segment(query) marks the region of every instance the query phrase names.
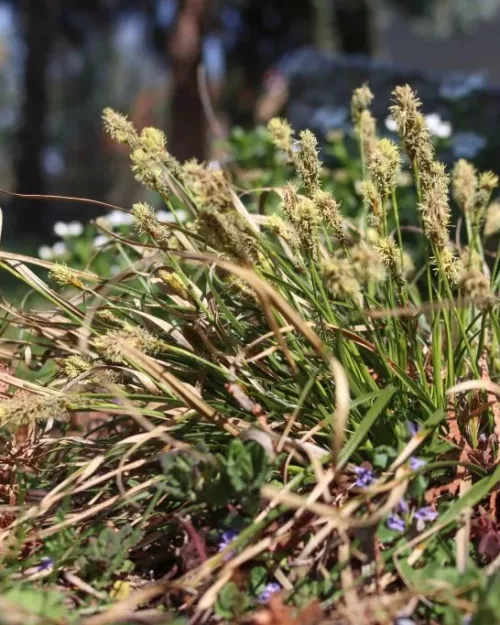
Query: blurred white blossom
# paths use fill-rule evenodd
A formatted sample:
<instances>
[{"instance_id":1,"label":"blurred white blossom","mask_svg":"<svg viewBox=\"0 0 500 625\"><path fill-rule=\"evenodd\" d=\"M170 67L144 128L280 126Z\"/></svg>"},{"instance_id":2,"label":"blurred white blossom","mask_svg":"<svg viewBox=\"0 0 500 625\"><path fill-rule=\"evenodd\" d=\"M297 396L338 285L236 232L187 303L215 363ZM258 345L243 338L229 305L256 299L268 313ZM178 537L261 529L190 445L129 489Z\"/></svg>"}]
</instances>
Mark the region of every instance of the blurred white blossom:
<instances>
[{"instance_id":1,"label":"blurred white blossom","mask_svg":"<svg viewBox=\"0 0 500 625\"><path fill-rule=\"evenodd\" d=\"M156 216L158 220L163 222L170 223L175 223L176 220L174 215L171 211L160 210L156 212ZM176 214L180 221L184 221L186 217L186 213L182 210L178 210Z\"/></svg>"},{"instance_id":2,"label":"blurred white blossom","mask_svg":"<svg viewBox=\"0 0 500 625\"><path fill-rule=\"evenodd\" d=\"M53 229L54 233L58 236L60 237L64 237L68 235L68 224L64 222L60 221L59 221L54 224Z\"/></svg>"},{"instance_id":3,"label":"blurred white blossom","mask_svg":"<svg viewBox=\"0 0 500 625\"><path fill-rule=\"evenodd\" d=\"M62 242L56 242L52 248L53 255L56 256L60 256L64 255L67 251L67 247L65 243L61 241Z\"/></svg>"},{"instance_id":4,"label":"blurred white blossom","mask_svg":"<svg viewBox=\"0 0 500 625\"><path fill-rule=\"evenodd\" d=\"M105 235L101 234L101 235L96 236L93 242L94 247L99 248L99 247L103 247L109 240L109 238Z\"/></svg>"},{"instance_id":5,"label":"blurred white blossom","mask_svg":"<svg viewBox=\"0 0 500 625\"><path fill-rule=\"evenodd\" d=\"M54 233L58 236L62 238L71 237L75 237L80 236L83 232L83 224L77 221L72 221L68 223L59 221L54 224L53 229Z\"/></svg>"},{"instance_id":6,"label":"blurred white blossom","mask_svg":"<svg viewBox=\"0 0 500 625\"><path fill-rule=\"evenodd\" d=\"M52 247L45 245L43 245L39 248L38 253L39 257L43 260L50 260L53 256L53 251Z\"/></svg>"},{"instance_id":7,"label":"blurred white blossom","mask_svg":"<svg viewBox=\"0 0 500 625\"><path fill-rule=\"evenodd\" d=\"M80 236L83 232L83 224L77 221L72 221L67 224L68 228L67 229L67 236L72 237L76 237Z\"/></svg>"},{"instance_id":8,"label":"blurred white blossom","mask_svg":"<svg viewBox=\"0 0 500 625\"><path fill-rule=\"evenodd\" d=\"M397 130L397 124L395 120L390 116L388 116L385 121L385 125L387 129L391 132L396 132Z\"/></svg>"},{"instance_id":9,"label":"blurred white blossom","mask_svg":"<svg viewBox=\"0 0 500 625\"><path fill-rule=\"evenodd\" d=\"M116 209L109 213L104 217L107 222L113 227L118 227L124 225L129 225L134 222L134 218L132 214Z\"/></svg>"},{"instance_id":10,"label":"blurred white blossom","mask_svg":"<svg viewBox=\"0 0 500 625\"><path fill-rule=\"evenodd\" d=\"M426 116L426 122L430 133L435 136L439 138L445 139L450 137L452 133L452 126L450 122L444 121L438 113L433 113Z\"/></svg>"}]
</instances>

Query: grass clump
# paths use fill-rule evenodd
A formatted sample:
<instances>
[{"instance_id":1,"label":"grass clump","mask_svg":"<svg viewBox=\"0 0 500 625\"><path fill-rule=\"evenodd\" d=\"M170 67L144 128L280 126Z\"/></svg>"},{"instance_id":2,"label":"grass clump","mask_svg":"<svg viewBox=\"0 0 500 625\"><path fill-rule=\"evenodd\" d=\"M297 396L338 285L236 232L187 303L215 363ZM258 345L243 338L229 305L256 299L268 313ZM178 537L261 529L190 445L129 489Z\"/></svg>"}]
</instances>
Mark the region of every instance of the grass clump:
<instances>
[{"instance_id":1,"label":"grass clump","mask_svg":"<svg viewBox=\"0 0 500 625\"><path fill-rule=\"evenodd\" d=\"M0 414L4 452L3 510L0 537L2 558L1 595L17 621L96 624L131 622L214 622L379 624L410 618L419 623L496 622L500 617L496 590L500 558L498 505L500 417L498 291L500 277L498 253L491 251L497 207L491 200L498 179L462 161L453 169L453 193L464 229L453 234L449 175L437 160L418 100L408 85L395 90L392 112L403 146L377 137L368 86L353 94L352 115L361 154L356 216L347 215L327 179L314 135L306 130L297 135L285 120L272 120L268 129L288 179L281 186L239 194L231 171L195 162L179 163L170 155L164 135L150 128L138 133L126 118L107 109L104 124L113 137L130 147L133 173L160 196L175 219L163 220L151 205L140 203L132 207L132 224L122 222L117 233L98 223L109 239L105 254L113 253L115 271L80 269L2 253L0 265L47 301L39 308L11 304L5 307ZM401 174L413 174L419 252L412 260L399 204ZM50 271L47 282L30 270L30 263ZM46 606L27 613L27 604ZM65 601L53 599L57 589Z\"/></svg>"}]
</instances>

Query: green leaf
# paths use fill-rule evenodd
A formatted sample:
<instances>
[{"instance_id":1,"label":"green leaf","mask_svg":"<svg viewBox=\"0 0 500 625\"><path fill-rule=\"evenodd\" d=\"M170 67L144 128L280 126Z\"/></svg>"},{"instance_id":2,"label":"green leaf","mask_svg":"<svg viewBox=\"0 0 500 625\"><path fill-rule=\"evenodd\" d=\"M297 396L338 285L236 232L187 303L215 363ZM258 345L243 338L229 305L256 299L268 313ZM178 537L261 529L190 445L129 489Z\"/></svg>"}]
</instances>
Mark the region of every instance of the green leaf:
<instances>
[{"instance_id":1,"label":"green leaf","mask_svg":"<svg viewBox=\"0 0 500 625\"><path fill-rule=\"evenodd\" d=\"M373 405L362 420L358 425L354 433L349 439L340 453L338 466L343 467L347 462L369 432L376 420L389 403L396 391L395 387L390 385L381 391Z\"/></svg>"},{"instance_id":2,"label":"green leaf","mask_svg":"<svg viewBox=\"0 0 500 625\"><path fill-rule=\"evenodd\" d=\"M259 488L265 480L268 470L268 465L266 453L262 446L252 441L245 443L238 438L230 443L227 464L227 473L230 482L233 488L238 494L250 490L255 490Z\"/></svg>"},{"instance_id":3,"label":"green leaf","mask_svg":"<svg viewBox=\"0 0 500 625\"><path fill-rule=\"evenodd\" d=\"M247 594L242 592L234 582L230 582L223 587L218 596L215 606L215 612L224 619L232 619L242 614L250 606L250 600Z\"/></svg>"},{"instance_id":4,"label":"green leaf","mask_svg":"<svg viewBox=\"0 0 500 625\"><path fill-rule=\"evenodd\" d=\"M58 592L41 590L22 586L17 586L3 593L4 598L8 601L18 606L22 610L53 621L59 621L68 618L69 613L64 601L64 595Z\"/></svg>"}]
</instances>

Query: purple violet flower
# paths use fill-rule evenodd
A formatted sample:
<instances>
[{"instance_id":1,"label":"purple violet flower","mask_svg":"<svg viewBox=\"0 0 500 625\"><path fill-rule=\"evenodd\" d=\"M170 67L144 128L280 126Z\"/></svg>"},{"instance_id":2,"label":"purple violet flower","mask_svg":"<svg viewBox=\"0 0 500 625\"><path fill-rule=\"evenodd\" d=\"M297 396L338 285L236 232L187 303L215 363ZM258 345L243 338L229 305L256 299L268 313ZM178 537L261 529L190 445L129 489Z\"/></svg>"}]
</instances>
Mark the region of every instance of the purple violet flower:
<instances>
[{"instance_id":1,"label":"purple violet flower","mask_svg":"<svg viewBox=\"0 0 500 625\"><path fill-rule=\"evenodd\" d=\"M438 512L429 507L430 506L425 506L418 509L415 513L415 518L417 521L417 530L422 531L425 527L426 522L432 522L438 518Z\"/></svg>"},{"instance_id":2,"label":"purple violet flower","mask_svg":"<svg viewBox=\"0 0 500 625\"><path fill-rule=\"evenodd\" d=\"M418 470L426 465L426 461L420 458L416 457L412 457L409 461L409 466L412 471L418 471Z\"/></svg>"},{"instance_id":3,"label":"purple violet flower","mask_svg":"<svg viewBox=\"0 0 500 625\"><path fill-rule=\"evenodd\" d=\"M360 466L361 467L355 467L354 471L357 477L356 482L355 480L355 485L361 488L365 488L371 485L375 481L375 477L374 473L370 470L364 467Z\"/></svg>"},{"instance_id":4,"label":"purple violet flower","mask_svg":"<svg viewBox=\"0 0 500 625\"><path fill-rule=\"evenodd\" d=\"M238 532L233 529L229 529L221 535L218 547L219 552L227 548L232 541L238 536Z\"/></svg>"},{"instance_id":5,"label":"purple violet flower","mask_svg":"<svg viewBox=\"0 0 500 625\"><path fill-rule=\"evenodd\" d=\"M400 532L400 533L404 532L405 528L405 521L398 514L394 513L388 516L387 523L386 523L388 528L394 531Z\"/></svg>"},{"instance_id":6,"label":"purple violet flower","mask_svg":"<svg viewBox=\"0 0 500 625\"><path fill-rule=\"evenodd\" d=\"M409 510L409 507L407 503L404 499L401 499L398 504L397 507L398 511L402 514L408 514Z\"/></svg>"},{"instance_id":7,"label":"purple violet flower","mask_svg":"<svg viewBox=\"0 0 500 625\"><path fill-rule=\"evenodd\" d=\"M271 597L273 595L281 591L281 586L276 582L269 582L265 587L262 593L261 592L258 598L261 603L267 603Z\"/></svg>"},{"instance_id":8,"label":"purple violet flower","mask_svg":"<svg viewBox=\"0 0 500 625\"><path fill-rule=\"evenodd\" d=\"M53 567L54 563L54 561L49 557L42 557L37 567L37 571L40 572L49 570Z\"/></svg>"},{"instance_id":9,"label":"purple violet flower","mask_svg":"<svg viewBox=\"0 0 500 625\"><path fill-rule=\"evenodd\" d=\"M415 436L421 428L419 424L413 421L407 421L406 423L410 436Z\"/></svg>"}]
</instances>

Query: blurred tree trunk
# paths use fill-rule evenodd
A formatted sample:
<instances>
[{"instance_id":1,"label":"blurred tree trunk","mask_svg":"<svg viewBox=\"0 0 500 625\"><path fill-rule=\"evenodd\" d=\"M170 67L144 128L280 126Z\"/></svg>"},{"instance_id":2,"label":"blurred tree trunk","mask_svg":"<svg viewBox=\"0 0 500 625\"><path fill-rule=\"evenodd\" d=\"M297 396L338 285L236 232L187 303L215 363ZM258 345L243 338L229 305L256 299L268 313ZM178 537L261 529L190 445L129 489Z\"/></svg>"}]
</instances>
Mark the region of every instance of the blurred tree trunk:
<instances>
[{"instance_id":1,"label":"blurred tree trunk","mask_svg":"<svg viewBox=\"0 0 500 625\"><path fill-rule=\"evenodd\" d=\"M42 163L48 102L47 70L54 36L59 4L58 0L24 0L20 6L22 27L26 46L26 57L24 73L22 116L18 137L18 154L15 165L18 192L26 194L45 194L46 190ZM28 234L42 234L49 229L50 225L46 216L46 202L39 200L31 200L16 198L13 204L14 218L18 229Z\"/></svg>"},{"instance_id":2,"label":"blurred tree trunk","mask_svg":"<svg viewBox=\"0 0 500 625\"><path fill-rule=\"evenodd\" d=\"M203 37L209 15L211 0L180 0L176 21L168 41L168 52L171 62L173 78L173 90L171 104L169 139L169 149L175 156L181 160L195 157L201 160L205 157L207 136L207 128L203 108L198 89L197 72L202 56L202 47Z\"/></svg>"},{"instance_id":3,"label":"blurred tree trunk","mask_svg":"<svg viewBox=\"0 0 500 625\"><path fill-rule=\"evenodd\" d=\"M340 49L343 53L350 54L359 54L368 56L372 54L374 45L372 27L372 18L369 0L334 0L334 18Z\"/></svg>"}]
</instances>

